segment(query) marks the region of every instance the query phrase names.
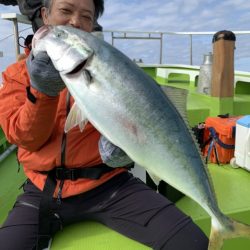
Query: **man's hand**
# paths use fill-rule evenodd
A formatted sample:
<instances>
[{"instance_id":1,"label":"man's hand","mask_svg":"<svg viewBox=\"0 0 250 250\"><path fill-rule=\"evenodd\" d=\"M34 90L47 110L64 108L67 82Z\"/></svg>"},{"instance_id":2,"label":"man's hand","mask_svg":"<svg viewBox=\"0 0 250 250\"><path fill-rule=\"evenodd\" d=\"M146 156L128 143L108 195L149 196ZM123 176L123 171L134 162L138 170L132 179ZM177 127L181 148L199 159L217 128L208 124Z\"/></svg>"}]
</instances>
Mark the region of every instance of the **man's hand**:
<instances>
[{"instance_id":1,"label":"man's hand","mask_svg":"<svg viewBox=\"0 0 250 250\"><path fill-rule=\"evenodd\" d=\"M133 162L127 154L121 149L113 144L107 139L103 136L101 136L99 142L99 151L102 159L105 164L111 167L122 167L127 165Z\"/></svg>"},{"instance_id":2,"label":"man's hand","mask_svg":"<svg viewBox=\"0 0 250 250\"><path fill-rule=\"evenodd\" d=\"M31 52L26 62L28 71L30 76L31 86L37 90L49 96L57 96L61 90L62 91L65 87L65 84L61 78L59 73L55 68L51 60L46 52L40 52L34 57L32 52Z\"/></svg>"}]
</instances>

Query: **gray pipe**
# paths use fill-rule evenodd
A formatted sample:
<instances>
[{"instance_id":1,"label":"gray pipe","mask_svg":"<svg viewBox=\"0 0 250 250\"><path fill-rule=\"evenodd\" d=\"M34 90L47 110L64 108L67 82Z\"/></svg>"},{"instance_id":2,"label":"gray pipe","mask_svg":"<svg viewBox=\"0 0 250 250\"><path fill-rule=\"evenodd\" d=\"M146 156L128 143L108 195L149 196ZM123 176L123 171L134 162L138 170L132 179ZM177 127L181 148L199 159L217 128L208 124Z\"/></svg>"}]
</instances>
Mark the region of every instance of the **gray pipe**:
<instances>
[{"instance_id":1,"label":"gray pipe","mask_svg":"<svg viewBox=\"0 0 250 250\"><path fill-rule=\"evenodd\" d=\"M12 146L8 147L8 149L3 152L0 156L0 163L10 155L17 147L16 145L10 145Z\"/></svg>"}]
</instances>

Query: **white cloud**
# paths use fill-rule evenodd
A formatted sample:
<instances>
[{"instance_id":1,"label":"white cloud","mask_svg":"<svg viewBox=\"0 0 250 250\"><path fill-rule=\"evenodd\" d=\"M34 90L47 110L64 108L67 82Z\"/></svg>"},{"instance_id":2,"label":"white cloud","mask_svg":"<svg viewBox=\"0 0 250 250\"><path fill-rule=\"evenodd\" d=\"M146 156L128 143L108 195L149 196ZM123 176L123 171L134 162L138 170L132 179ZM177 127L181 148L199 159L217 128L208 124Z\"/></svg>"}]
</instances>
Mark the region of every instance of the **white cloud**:
<instances>
[{"instance_id":1,"label":"white cloud","mask_svg":"<svg viewBox=\"0 0 250 250\"><path fill-rule=\"evenodd\" d=\"M145 31L217 31L225 29L230 30L249 30L250 16L250 1L240 0L223 0L219 1L215 0L146 0L105 0L105 12L100 22L104 29L124 30ZM116 45L126 53L132 57L143 57L146 62L158 62L158 42L152 41L129 41L128 44L123 41L116 41ZM168 37L164 39L164 55L165 61L169 63L173 62L188 63L189 57L188 53L189 49L189 40L187 36L183 38L177 37ZM250 69L250 51L247 44L239 41L246 41L250 39L250 34L245 40L241 39L237 39L236 62L242 70ZM202 36L193 40L196 47L194 62L198 64L202 61L203 54L211 50L211 45L212 35L206 38ZM0 39L13 32L10 22L0 20L0 27L1 32ZM10 46L12 39L8 39L7 43L0 41L0 50L13 50L13 46ZM18 12L18 7L7 7L0 4L0 12ZM240 63L240 58L244 58L244 63ZM249 58L249 65L244 66Z\"/></svg>"}]
</instances>

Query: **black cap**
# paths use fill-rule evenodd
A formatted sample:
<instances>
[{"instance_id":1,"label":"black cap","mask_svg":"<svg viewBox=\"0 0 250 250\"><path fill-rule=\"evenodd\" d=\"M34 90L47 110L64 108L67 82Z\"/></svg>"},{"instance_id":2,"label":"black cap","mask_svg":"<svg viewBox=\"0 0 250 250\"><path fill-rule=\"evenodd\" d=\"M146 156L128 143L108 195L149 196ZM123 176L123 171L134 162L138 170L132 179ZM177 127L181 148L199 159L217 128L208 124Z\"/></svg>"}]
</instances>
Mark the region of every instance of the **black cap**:
<instances>
[{"instance_id":1,"label":"black cap","mask_svg":"<svg viewBox=\"0 0 250 250\"><path fill-rule=\"evenodd\" d=\"M93 31L101 31L102 32L103 31L103 27L96 21L94 24Z\"/></svg>"},{"instance_id":2,"label":"black cap","mask_svg":"<svg viewBox=\"0 0 250 250\"><path fill-rule=\"evenodd\" d=\"M25 37L24 45L27 47L32 43L33 35L31 34L29 35L27 35L26 39Z\"/></svg>"},{"instance_id":3,"label":"black cap","mask_svg":"<svg viewBox=\"0 0 250 250\"><path fill-rule=\"evenodd\" d=\"M236 41L236 37L234 33L231 31L225 30L221 30L223 31L218 31L218 32L214 34L212 42L214 43L215 42L219 40L223 39L223 40Z\"/></svg>"}]
</instances>

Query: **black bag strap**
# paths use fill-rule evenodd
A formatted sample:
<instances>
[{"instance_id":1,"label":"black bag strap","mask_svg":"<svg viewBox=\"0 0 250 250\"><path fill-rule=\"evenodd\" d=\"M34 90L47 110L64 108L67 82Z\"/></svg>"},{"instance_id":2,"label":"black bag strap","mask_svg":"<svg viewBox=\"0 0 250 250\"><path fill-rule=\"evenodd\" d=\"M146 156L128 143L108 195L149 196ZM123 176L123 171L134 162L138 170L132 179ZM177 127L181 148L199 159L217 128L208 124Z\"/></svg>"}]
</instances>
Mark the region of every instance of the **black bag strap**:
<instances>
[{"instance_id":1,"label":"black bag strap","mask_svg":"<svg viewBox=\"0 0 250 250\"><path fill-rule=\"evenodd\" d=\"M76 168L72 168L58 167L52 170L53 174L54 172L54 177L58 180L65 181L63 180L68 180L75 181L80 178L97 179L98 179L104 174L114 170L115 169L104 164L100 164L93 167Z\"/></svg>"},{"instance_id":2,"label":"black bag strap","mask_svg":"<svg viewBox=\"0 0 250 250\"><path fill-rule=\"evenodd\" d=\"M213 127L209 127L210 136L206 143L207 145L209 142L208 152L206 158L206 162L207 164L210 157L210 155L213 149L215 154L217 164L220 165L219 157L218 152L216 147L216 143L217 144L221 147L225 149L234 149L235 147L235 145L227 144L223 143L217 135L215 129ZM234 129L233 132L234 134Z\"/></svg>"},{"instance_id":3,"label":"black bag strap","mask_svg":"<svg viewBox=\"0 0 250 250\"><path fill-rule=\"evenodd\" d=\"M216 160L217 165L220 165L219 157L218 152L216 146L215 140L213 139L211 139L208 149L208 150L205 162L206 162L207 165L212 151L214 148L214 152Z\"/></svg>"},{"instance_id":4,"label":"black bag strap","mask_svg":"<svg viewBox=\"0 0 250 250\"><path fill-rule=\"evenodd\" d=\"M235 145L227 144L223 143L217 135L215 129L213 127L209 127L210 134L211 136L216 142L217 143L223 148L228 149L235 149Z\"/></svg>"},{"instance_id":5,"label":"black bag strap","mask_svg":"<svg viewBox=\"0 0 250 250\"><path fill-rule=\"evenodd\" d=\"M53 198L53 194L56 186L56 182L52 175L52 173L49 173L44 186L42 197L40 202L39 211L39 224L37 241L36 246L36 250L38 250L47 249L52 236L51 227L52 219L54 215L53 214L51 208L50 210L50 205Z\"/></svg>"},{"instance_id":6,"label":"black bag strap","mask_svg":"<svg viewBox=\"0 0 250 250\"><path fill-rule=\"evenodd\" d=\"M53 195L56 187L56 179L53 171L49 171L47 176L42 194L42 197L40 202L39 213L39 224L36 248L36 250L41 250L45 248L48 248L52 235L51 229L51 225L53 217L54 216L51 209L51 203L53 199ZM66 145L66 133L64 132L62 140L61 151L61 164L63 167L65 163ZM66 99L66 115L68 115L70 108L70 95L68 91ZM62 188L65 180L61 180L59 187L59 190L58 195L61 195Z\"/></svg>"}]
</instances>

